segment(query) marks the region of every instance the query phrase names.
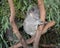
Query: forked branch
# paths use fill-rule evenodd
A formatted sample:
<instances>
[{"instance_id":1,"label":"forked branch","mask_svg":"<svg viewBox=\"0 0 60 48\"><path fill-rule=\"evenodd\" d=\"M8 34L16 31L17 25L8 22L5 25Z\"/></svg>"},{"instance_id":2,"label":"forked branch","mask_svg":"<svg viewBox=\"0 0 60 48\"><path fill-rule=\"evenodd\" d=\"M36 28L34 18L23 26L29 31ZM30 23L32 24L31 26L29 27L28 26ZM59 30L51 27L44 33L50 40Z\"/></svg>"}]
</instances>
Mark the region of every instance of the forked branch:
<instances>
[{"instance_id":1,"label":"forked branch","mask_svg":"<svg viewBox=\"0 0 60 48\"><path fill-rule=\"evenodd\" d=\"M41 35L45 34L47 29L53 26L55 23L56 22L52 21L47 24L46 25L44 28L44 29L41 34ZM31 37L31 38L26 40L27 44L30 44L34 42L34 40L35 36ZM21 42L18 43L10 47L11 48L16 47L17 48L22 46ZM41 46L43 46L42 44ZM39 36L39 35L38 34L38 36ZM36 40L37 40L37 39L36 38Z\"/></svg>"},{"instance_id":2,"label":"forked branch","mask_svg":"<svg viewBox=\"0 0 60 48\"><path fill-rule=\"evenodd\" d=\"M38 47L40 38L42 34L46 33L46 30L54 25L55 23L56 22L52 21L48 23L44 26L45 25L40 25L36 33L35 40L34 38L33 48L40 48ZM40 10L40 17L41 21L45 22L45 15L46 13L44 5L44 1L42 0L38 0L38 6Z\"/></svg>"}]
</instances>

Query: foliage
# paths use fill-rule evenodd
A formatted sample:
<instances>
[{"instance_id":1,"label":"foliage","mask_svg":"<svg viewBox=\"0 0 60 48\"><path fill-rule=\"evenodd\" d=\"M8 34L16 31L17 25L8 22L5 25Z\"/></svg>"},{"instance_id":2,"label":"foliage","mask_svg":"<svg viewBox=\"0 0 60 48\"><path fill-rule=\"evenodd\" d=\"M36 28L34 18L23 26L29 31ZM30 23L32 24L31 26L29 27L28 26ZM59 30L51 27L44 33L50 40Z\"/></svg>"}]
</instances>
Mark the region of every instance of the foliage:
<instances>
[{"instance_id":1,"label":"foliage","mask_svg":"<svg viewBox=\"0 0 60 48\"><path fill-rule=\"evenodd\" d=\"M8 8L6 1L2 1L4 0L0 1L1 5L0 3L0 14L1 12L0 17L0 47L2 48L3 44L3 42L6 46L6 48L8 47L6 40L4 38L4 33L6 32L6 28L10 28L8 26L9 23L8 18L8 11L9 13ZM6 11L6 9L7 9L7 10Z\"/></svg>"},{"instance_id":2,"label":"foliage","mask_svg":"<svg viewBox=\"0 0 60 48\"><path fill-rule=\"evenodd\" d=\"M46 13L46 20L49 21L54 20L56 23L54 27L51 29L54 30L57 35L60 35L60 29L59 31L60 27L60 0L44 0L46 11L47 15ZM10 12L8 2L7 0L1 0L0 3L0 48L2 48L3 44L3 42L6 46L6 48L8 47L6 39L4 37L4 32L5 34L7 27L8 29L10 24L9 21ZM14 0L14 3L16 11L16 19L17 17L16 21L18 26L21 27L23 22L26 15L26 13L27 9L32 8L30 7L34 4L37 4L37 0ZM44 36L47 37L49 39L47 36L48 36L50 37L52 35L49 36L49 34ZM59 39L60 40L59 36L57 39L60 43ZM47 41L49 41L48 39ZM53 32L53 34L54 34L54 33ZM42 36L42 38L43 38L43 37Z\"/></svg>"}]
</instances>

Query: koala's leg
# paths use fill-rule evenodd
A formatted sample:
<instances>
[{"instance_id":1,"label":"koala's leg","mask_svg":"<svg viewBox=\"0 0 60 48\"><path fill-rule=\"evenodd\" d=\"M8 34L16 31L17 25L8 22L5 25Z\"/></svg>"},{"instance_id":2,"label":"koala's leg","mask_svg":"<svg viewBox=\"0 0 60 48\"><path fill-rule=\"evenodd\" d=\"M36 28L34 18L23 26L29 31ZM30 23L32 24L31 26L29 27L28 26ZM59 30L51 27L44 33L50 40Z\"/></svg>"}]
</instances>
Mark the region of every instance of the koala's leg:
<instances>
[{"instance_id":1,"label":"koala's leg","mask_svg":"<svg viewBox=\"0 0 60 48\"><path fill-rule=\"evenodd\" d=\"M55 25L55 21L51 21L47 23L44 27L42 31L42 34L45 34L47 32L48 28L53 27L51 26Z\"/></svg>"}]
</instances>

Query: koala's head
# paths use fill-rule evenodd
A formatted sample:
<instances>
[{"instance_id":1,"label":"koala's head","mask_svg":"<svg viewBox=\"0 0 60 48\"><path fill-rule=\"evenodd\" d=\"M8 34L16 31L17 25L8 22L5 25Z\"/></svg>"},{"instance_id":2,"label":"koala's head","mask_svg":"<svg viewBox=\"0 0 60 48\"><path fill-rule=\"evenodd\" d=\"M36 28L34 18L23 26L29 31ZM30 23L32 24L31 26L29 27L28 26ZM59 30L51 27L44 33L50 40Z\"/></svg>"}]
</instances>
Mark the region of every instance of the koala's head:
<instances>
[{"instance_id":1,"label":"koala's head","mask_svg":"<svg viewBox=\"0 0 60 48\"><path fill-rule=\"evenodd\" d=\"M32 5L32 7L31 8L27 10L27 14L29 15L30 13L35 15L39 15L39 10L37 5Z\"/></svg>"}]
</instances>

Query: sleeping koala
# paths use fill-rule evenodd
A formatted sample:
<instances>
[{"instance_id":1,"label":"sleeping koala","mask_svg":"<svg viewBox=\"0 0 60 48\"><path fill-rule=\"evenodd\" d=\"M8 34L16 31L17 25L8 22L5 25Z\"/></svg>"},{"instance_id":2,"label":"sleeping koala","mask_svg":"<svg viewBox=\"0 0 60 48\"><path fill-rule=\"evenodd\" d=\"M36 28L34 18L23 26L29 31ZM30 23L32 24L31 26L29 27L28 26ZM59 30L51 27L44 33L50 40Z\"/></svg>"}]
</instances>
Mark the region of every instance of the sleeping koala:
<instances>
[{"instance_id":1,"label":"sleeping koala","mask_svg":"<svg viewBox=\"0 0 60 48\"><path fill-rule=\"evenodd\" d=\"M27 14L23 24L24 29L26 33L32 36L33 35L35 35L38 25L41 25L42 24L39 16L40 16L38 7L35 5L30 8L32 9L27 10Z\"/></svg>"}]
</instances>

